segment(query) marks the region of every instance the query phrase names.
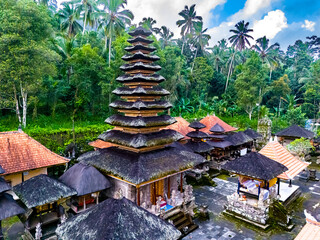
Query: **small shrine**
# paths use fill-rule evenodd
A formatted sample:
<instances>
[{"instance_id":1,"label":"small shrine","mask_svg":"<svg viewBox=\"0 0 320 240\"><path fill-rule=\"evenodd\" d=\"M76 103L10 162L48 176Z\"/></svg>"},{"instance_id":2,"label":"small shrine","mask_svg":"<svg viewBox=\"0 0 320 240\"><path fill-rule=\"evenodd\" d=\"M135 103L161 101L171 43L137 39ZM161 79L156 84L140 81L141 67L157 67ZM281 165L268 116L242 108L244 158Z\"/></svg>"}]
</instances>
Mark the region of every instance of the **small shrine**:
<instances>
[{"instance_id":1,"label":"small shrine","mask_svg":"<svg viewBox=\"0 0 320 240\"><path fill-rule=\"evenodd\" d=\"M106 123L116 127L101 134L97 139L113 144L107 148L96 148L96 151L88 152L77 159L82 163L93 166L106 175L111 184L110 188L105 192L108 197L119 199L124 197L132 201L156 215L161 216L166 219L180 212L192 216L195 204L191 186L185 184L184 173L205 160L202 156L183 149L169 145L184 138L184 136L174 130L163 128L176 122L174 118L165 114L172 105L161 98L168 95L168 91L158 85L166 79L155 73L162 68L153 63L160 59L156 55L150 54L157 49L149 44L154 41L148 38L152 33L140 26L128 34L133 37L127 41L133 45L125 48L129 54L122 57L127 63L120 67L126 73L116 79L125 86L117 88L112 92L121 98L109 105L119 112L106 119ZM181 221L172 223L180 230L187 227L188 231L194 229L194 224Z\"/></svg>"},{"instance_id":2,"label":"small shrine","mask_svg":"<svg viewBox=\"0 0 320 240\"><path fill-rule=\"evenodd\" d=\"M280 183L278 176L288 170L288 168L282 164L275 161L257 152L252 152L227 163L222 166L223 169L229 171L238 175L238 185L237 192L227 197L229 198L226 207L226 212L235 216L243 216L244 218L265 226L269 216L268 214L271 200L276 198L279 195Z\"/></svg>"},{"instance_id":3,"label":"small shrine","mask_svg":"<svg viewBox=\"0 0 320 240\"><path fill-rule=\"evenodd\" d=\"M296 139L303 138L310 139L311 142L315 136L314 132L308 130L304 128L297 125L293 125L289 127L280 131L275 134L278 138L280 143L285 146L289 144Z\"/></svg>"}]
</instances>

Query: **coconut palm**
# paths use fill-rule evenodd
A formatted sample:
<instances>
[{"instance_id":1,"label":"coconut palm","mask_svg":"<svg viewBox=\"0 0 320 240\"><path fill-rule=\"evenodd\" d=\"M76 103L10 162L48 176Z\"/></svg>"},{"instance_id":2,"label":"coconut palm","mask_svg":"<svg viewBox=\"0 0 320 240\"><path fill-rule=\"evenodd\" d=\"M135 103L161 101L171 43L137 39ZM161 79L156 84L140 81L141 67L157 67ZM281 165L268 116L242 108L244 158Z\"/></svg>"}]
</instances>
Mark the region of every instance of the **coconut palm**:
<instances>
[{"instance_id":1,"label":"coconut palm","mask_svg":"<svg viewBox=\"0 0 320 240\"><path fill-rule=\"evenodd\" d=\"M185 41L185 37L186 35L194 32L194 27L195 23L200 22L202 22L202 17L196 15L195 6L195 4L192 4L190 8L187 6L180 12L179 13L179 14L183 19L177 21L176 24L179 26L177 27L181 27L181 33L183 40L181 54L183 54L183 52Z\"/></svg>"},{"instance_id":2,"label":"coconut palm","mask_svg":"<svg viewBox=\"0 0 320 240\"><path fill-rule=\"evenodd\" d=\"M232 29L229 31L235 34L233 35L228 39L232 45L232 46L241 51L246 48L246 45L250 46L250 44L249 39L253 39L253 37L247 33L252 32L253 32L253 29L248 29L249 23L250 22L246 22L246 24L243 19L242 21L238 22L235 26L236 29ZM225 91L227 90L229 80L231 73L234 57L235 51L234 53L230 63L229 68L226 84Z\"/></svg>"},{"instance_id":3,"label":"coconut palm","mask_svg":"<svg viewBox=\"0 0 320 240\"><path fill-rule=\"evenodd\" d=\"M76 5L65 2L61 4L63 7L58 11L57 15L60 22L60 27L62 31L67 30L67 33L69 38L73 37L79 32L82 30L82 27L77 20L79 19L80 15L79 9L74 6Z\"/></svg>"},{"instance_id":4,"label":"coconut palm","mask_svg":"<svg viewBox=\"0 0 320 240\"><path fill-rule=\"evenodd\" d=\"M86 25L90 24L90 15L99 9L97 9L97 4L96 0L74 0L69 2L72 4L75 4L77 7L80 13L83 12L83 31L82 33L83 35L86 29Z\"/></svg>"},{"instance_id":5,"label":"coconut palm","mask_svg":"<svg viewBox=\"0 0 320 240\"><path fill-rule=\"evenodd\" d=\"M194 65L195 60L197 56L199 50L203 52L205 52L205 48L209 43L209 39L210 41L211 37L210 35L205 33L207 31L207 27L206 29L203 29L203 22L199 22L195 24L195 32L194 36L191 41L196 50L194 57L193 66L192 64L191 72L192 72Z\"/></svg>"},{"instance_id":6,"label":"coconut palm","mask_svg":"<svg viewBox=\"0 0 320 240\"><path fill-rule=\"evenodd\" d=\"M101 0L98 2L104 6L104 7L103 11L98 14L102 17L102 23L104 27L105 35L105 49L106 47L107 41L109 38L109 45L108 49L109 53L109 66L110 68L111 56L111 47L112 39L118 34L119 34L122 29L125 29L126 24L129 25L133 19L134 18L133 14L130 10L124 9L123 9L127 3L127 1L125 0Z\"/></svg>"},{"instance_id":7,"label":"coconut palm","mask_svg":"<svg viewBox=\"0 0 320 240\"><path fill-rule=\"evenodd\" d=\"M163 48L168 45L170 41L174 35L173 32L169 31L171 30L165 26L162 26L160 29L159 33L160 37L160 41L161 43Z\"/></svg>"},{"instance_id":8,"label":"coconut palm","mask_svg":"<svg viewBox=\"0 0 320 240\"><path fill-rule=\"evenodd\" d=\"M158 22L152 18L150 17L146 18L145 16L139 24L141 26L157 34L158 32L159 34L160 29L152 26Z\"/></svg>"},{"instance_id":9,"label":"coconut palm","mask_svg":"<svg viewBox=\"0 0 320 240\"><path fill-rule=\"evenodd\" d=\"M269 39L266 38L266 36L263 37L256 40L256 44L252 47L260 54L262 61L268 65L270 70L270 81L271 79L272 71L277 65L278 67L279 59L279 53L280 45L277 43L273 44L269 46Z\"/></svg>"}]
</instances>

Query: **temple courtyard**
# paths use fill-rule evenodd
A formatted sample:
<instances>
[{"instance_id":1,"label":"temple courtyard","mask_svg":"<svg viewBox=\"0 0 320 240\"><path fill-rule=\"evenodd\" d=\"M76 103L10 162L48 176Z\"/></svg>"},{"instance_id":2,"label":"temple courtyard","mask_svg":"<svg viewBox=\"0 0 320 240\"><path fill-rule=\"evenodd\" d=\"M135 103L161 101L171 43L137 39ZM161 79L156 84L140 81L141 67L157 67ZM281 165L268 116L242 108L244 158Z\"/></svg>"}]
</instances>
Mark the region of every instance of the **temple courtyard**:
<instances>
[{"instance_id":1,"label":"temple courtyard","mask_svg":"<svg viewBox=\"0 0 320 240\"><path fill-rule=\"evenodd\" d=\"M194 193L196 200L197 206L208 205L209 219L202 221L199 220L195 222L199 225L199 228L184 238L185 239L200 239L223 240L231 239L235 240L268 239L281 240L294 239L294 238L305 224L304 208L313 212L320 195L320 182L309 181L309 182L302 181L297 178L293 181L293 185L298 185L302 193L300 197L293 205L293 212L292 219L295 226L291 232L286 231L279 229L272 229L265 231L260 230L247 223L237 220L232 217L228 217L222 214L224 206L227 202L227 196L233 194L237 189L237 177L228 177L222 176L222 178L213 178L217 185L216 187L206 186L194 187ZM318 172L317 177L320 176Z\"/></svg>"}]
</instances>

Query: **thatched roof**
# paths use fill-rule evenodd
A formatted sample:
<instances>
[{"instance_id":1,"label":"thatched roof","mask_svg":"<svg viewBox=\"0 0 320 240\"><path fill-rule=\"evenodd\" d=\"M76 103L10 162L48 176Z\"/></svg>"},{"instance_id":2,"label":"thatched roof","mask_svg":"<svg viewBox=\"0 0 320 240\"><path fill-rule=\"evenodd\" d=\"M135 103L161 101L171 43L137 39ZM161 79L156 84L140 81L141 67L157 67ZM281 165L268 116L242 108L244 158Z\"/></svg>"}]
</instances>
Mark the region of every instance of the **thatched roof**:
<instances>
[{"instance_id":1,"label":"thatched roof","mask_svg":"<svg viewBox=\"0 0 320 240\"><path fill-rule=\"evenodd\" d=\"M156 48L152 46L146 46L140 43L137 44L133 46L129 46L125 48L126 51L131 52L142 50L143 51L152 52L156 50Z\"/></svg>"},{"instance_id":2,"label":"thatched roof","mask_svg":"<svg viewBox=\"0 0 320 240\"><path fill-rule=\"evenodd\" d=\"M86 153L79 157L78 160L83 163L92 165L102 172L119 177L134 184L140 184L147 181L156 179L187 169L205 161L203 157L197 154L171 147L166 147L166 148L143 153L136 153L127 151L113 147L102 149Z\"/></svg>"},{"instance_id":3,"label":"thatched roof","mask_svg":"<svg viewBox=\"0 0 320 240\"><path fill-rule=\"evenodd\" d=\"M227 135L221 134L208 134L209 138L223 139L227 137Z\"/></svg>"},{"instance_id":4,"label":"thatched roof","mask_svg":"<svg viewBox=\"0 0 320 240\"><path fill-rule=\"evenodd\" d=\"M248 143L253 141L254 140L243 132L238 132L228 136L225 140L226 140L232 143L233 146L238 146L243 144Z\"/></svg>"},{"instance_id":5,"label":"thatched roof","mask_svg":"<svg viewBox=\"0 0 320 240\"><path fill-rule=\"evenodd\" d=\"M57 201L60 199L69 197L78 194L75 190L69 187L55 179L43 174L34 177L20 184L13 187L13 191L28 208L32 208L38 206Z\"/></svg>"},{"instance_id":6,"label":"thatched roof","mask_svg":"<svg viewBox=\"0 0 320 240\"><path fill-rule=\"evenodd\" d=\"M134 37L135 36L146 36L146 37L151 35L152 33L152 32L140 26L138 27L133 30L128 32L129 35Z\"/></svg>"},{"instance_id":7,"label":"thatched roof","mask_svg":"<svg viewBox=\"0 0 320 240\"><path fill-rule=\"evenodd\" d=\"M178 148L176 149L186 151L193 152L193 150L192 150L183 144L178 142L173 142L173 143L169 145L169 147Z\"/></svg>"},{"instance_id":8,"label":"thatched roof","mask_svg":"<svg viewBox=\"0 0 320 240\"><path fill-rule=\"evenodd\" d=\"M195 142L191 140L190 140L184 145L189 148L194 152L197 153L207 153L214 149L214 147L210 145L206 142Z\"/></svg>"},{"instance_id":9,"label":"thatched roof","mask_svg":"<svg viewBox=\"0 0 320 240\"><path fill-rule=\"evenodd\" d=\"M80 196L96 192L101 191L110 187L111 185L108 179L95 168L91 166L86 165L82 163L77 163L65 172L59 179L61 182L77 191L77 195Z\"/></svg>"},{"instance_id":10,"label":"thatched roof","mask_svg":"<svg viewBox=\"0 0 320 240\"><path fill-rule=\"evenodd\" d=\"M161 58L155 55L145 54L143 52L139 51L132 54L123 56L122 59L126 61L139 60L143 60L156 61L160 59Z\"/></svg>"},{"instance_id":11,"label":"thatched roof","mask_svg":"<svg viewBox=\"0 0 320 240\"><path fill-rule=\"evenodd\" d=\"M150 133L143 134L141 133L135 134L124 132L117 130L110 130L103 133L98 136L99 139L109 142L129 147L136 148L150 147L160 145L169 144L175 141L177 141L183 138L183 135L175 131L168 129L164 129L159 131Z\"/></svg>"},{"instance_id":12,"label":"thatched roof","mask_svg":"<svg viewBox=\"0 0 320 240\"><path fill-rule=\"evenodd\" d=\"M262 135L250 128L249 128L243 132L245 133L245 134L255 140L263 137L262 136Z\"/></svg>"},{"instance_id":13,"label":"thatched roof","mask_svg":"<svg viewBox=\"0 0 320 240\"><path fill-rule=\"evenodd\" d=\"M124 71L139 70L146 70L157 71L161 70L161 66L152 64L140 62L134 62L136 63L131 63L122 65L120 68L120 69Z\"/></svg>"},{"instance_id":14,"label":"thatched roof","mask_svg":"<svg viewBox=\"0 0 320 240\"><path fill-rule=\"evenodd\" d=\"M0 164L0 174L6 173L5 172L5 171L1 166Z\"/></svg>"},{"instance_id":15,"label":"thatched roof","mask_svg":"<svg viewBox=\"0 0 320 240\"><path fill-rule=\"evenodd\" d=\"M9 191L11 189L10 185L6 182L4 178L0 177L0 194L6 191Z\"/></svg>"},{"instance_id":16,"label":"thatched roof","mask_svg":"<svg viewBox=\"0 0 320 240\"><path fill-rule=\"evenodd\" d=\"M125 198L121 199L109 199L74 217L70 218L56 229L56 234L58 235L58 239L63 240L97 239L102 240L123 240L121 239L139 240L143 239L148 240L171 240L178 239L181 234L173 225L163 220Z\"/></svg>"},{"instance_id":17,"label":"thatched roof","mask_svg":"<svg viewBox=\"0 0 320 240\"><path fill-rule=\"evenodd\" d=\"M247 154L232 161L229 161L221 167L226 170L234 173L259 179L268 181L276 177L282 173L288 170L288 168L282 164L275 161L259 153L255 152L251 152Z\"/></svg>"},{"instance_id":18,"label":"thatched roof","mask_svg":"<svg viewBox=\"0 0 320 240\"><path fill-rule=\"evenodd\" d=\"M231 142L224 140L225 141L221 141L215 142L217 141L212 141L208 140L210 141L206 141L207 143L215 148L219 148L224 149L233 145Z\"/></svg>"},{"instance_id":19,"label":"thatched roof","mask_svg":"<svg viewBox=\"0 0 320 240\"><path fill-rule=\"evenodd\" d=\"M161 110L170 108L173 106L167 101L162 100L158 101L141 101L139 100L134 102L130 102L118 100L110 104L109 106L116 109L128 109L141 110L150 109L154 110L159 109Z\"/></svg>"},{"instance_id":20,"label":"thatched roof","mask_svg":"<svg viewBox=\"0 0 320 240\"><path fill-rule=\"evenodd\" d=\"M140 86L135 88L124 87L120 87L112 91L113 94L125 96L126 95L141 96L145 95L158 96L165 96L171 94L166 90L164 89L159 86L155 86L151 88L144 88Z\"/></svg>"},{"instance_id":21,"label":"thatched roof","mask_svg":"<svg viewBox=\"0 0 320 240\"><path fill-rule=\"evenodd\" d=\"M5 171L5 175L13 173L16 173L40 168L44 168L56 165L60 165L68 163L69 159L65 158L54 153L22 131L15 131L11 132L0 132L0 164Z\"/></svg>"},{"instance_id":22,"label":"thatched roof","mask_svg":"<svg viewBox=\"0 0 320 240\"><path fill-rule=\"evenodd\" d=\"M203 119L200 122L205 125L206 125L206 129L205 127L202 131L209 133L211 128L218 123L219 125L225 129L225 133L226 132L236 131L238 129L236 128L235 128L226 123L216 116L214 115L210 115L208 116L207 116Z\"/></svg>"},{"instance_id":23,"label":"thatched roof","mask_svg":"<svg viewBox=\"0 0 320 240\"><path fill-rule=\"evenodd\" d=\"M198 121L193 121L195 122L190 123L189 127L195 129L201 129L206 127L206 126Z\"/></svg>"},{"instance_id":24,"label":"thatched roof","mask_svg":"<svg viewBox=\"0 0 320 240\"><path fill-rule=\"evenodd\" d=\"M289 127L276 133L275 135L277 136L284 137L289 137L302 138L312 139L314 136L315 135L314 132L308 130L297 125L293 125Z\"/></svg>"},{"instance_id":25,"label":"thatched roof","mask_svg":"<svg viewBox=\"0 0 320 240\"><path fill-rule=\"evenodd\" d=\"M2 193L1 195L0 193L0 221L13 216L25 213L25 210L15 201L11 195L6 193Z\"/></svg>"},{"instance_id":26,"label":"thatched roof","mask_svg":"<svg viewBox=\"0 0 320 240\"><path fill-rule=\"evenodd\" d=\"M128 39L127 41L132 44L134 43L141 42L148 44L150 44L154 42L155 41L142 37L139 36L131 39Z\"/></svg>"},{"instance_id":27,"label":"thatched roof","mask_svg":"<svg viewBox=\"0 0 320 240\"><path fill-rule=\"evenodd\" d=\"M105 122L113 126L128 127L144 128L147 127L166 126L172 124L176 122L175 118L172 117L168 115L164 115L149 117L135 117L125 116L117 114L115 114L106 119Z\"/></svg>"},{"instance_id":28,"label":"thatched roof","mask_svg":"<svg viewBox=\"0 0 320 240\"><path fill-rule=\"evenodd\" d=\"M220 125L218 124L220 123L217 123L211 128L210 129L211 132L224 133L225 131L225 129Z\"/></svg>"},{"instance_id":29,"label":"thatched roof","mask_svg":"<svg viewBox=\"0 0 320 240\"><path fill-rule=\"evenodd\" d=\"M154 82L159 83L165 80L165 78L160 75L156 74L146 75L140 73L138 74L133 75L127 74L119 76L116 80L120 82Z\"/></svg>"},{"instance_id":30,"label":"thatched roof","mask_svg":"<svg viewBox=\"0 0 320 240\"><path fill-rule=\"evenodd\" d=\"M187 135L188 137L193 138L198 138L202 139L204 138L208 138L208 134L201 131L196 130L196 131L189 132Z\"/></svg>"}]
</instances>

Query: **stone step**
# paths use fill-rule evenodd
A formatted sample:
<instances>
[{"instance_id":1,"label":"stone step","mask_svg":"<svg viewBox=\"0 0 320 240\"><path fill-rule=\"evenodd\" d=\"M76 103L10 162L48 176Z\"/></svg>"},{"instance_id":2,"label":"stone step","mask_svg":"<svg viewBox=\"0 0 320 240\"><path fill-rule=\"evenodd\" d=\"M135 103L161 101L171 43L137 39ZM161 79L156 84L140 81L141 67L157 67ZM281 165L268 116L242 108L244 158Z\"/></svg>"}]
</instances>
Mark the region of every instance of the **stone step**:
<instances>
[{"instance_id":1,"label":"stone step","mask_svg":"<svg viewBox=\"0 0 320 240\"><path fill-rule=\"evenodd\" d=\"M185 216L181 218L175 222L172 223L177 227L185 222L190 222Z\"/></svg>"},{"instance_id":2,"label":"stone step","mask_svg":"<svg viewBox=\"0 0 320 240\"><path fill-rule=\"evenodd\" d=\"M176 219L182 218L180 217L184 216L184 213L180 211L178 213L170 217L169 219L174 222L178 220Z\"/></svg>"}]
</instances>

